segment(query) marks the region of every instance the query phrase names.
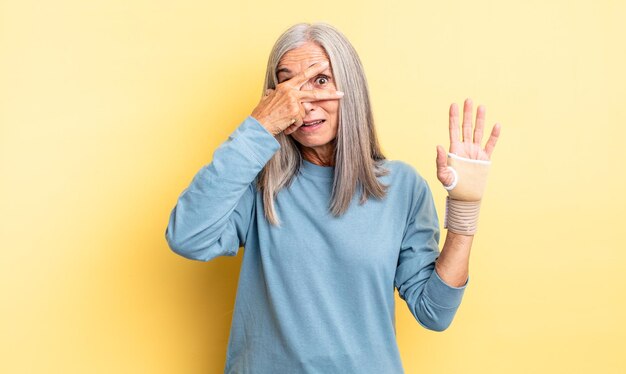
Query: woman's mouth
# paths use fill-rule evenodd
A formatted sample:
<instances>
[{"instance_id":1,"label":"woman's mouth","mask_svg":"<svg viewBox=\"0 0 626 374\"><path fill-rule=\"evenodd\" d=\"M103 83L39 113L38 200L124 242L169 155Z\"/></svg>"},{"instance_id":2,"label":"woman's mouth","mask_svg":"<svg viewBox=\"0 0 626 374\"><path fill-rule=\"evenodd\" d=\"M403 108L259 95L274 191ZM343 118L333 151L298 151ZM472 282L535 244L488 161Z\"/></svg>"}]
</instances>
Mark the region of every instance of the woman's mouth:
<instances>
[{"instance_id":1,"label":"woman's mouth","mask_svg":"<svg viewBox=\"0 0 626 374\"><path fill-rule=\"evenodd\" d=\"M316 120L304 122L300 127L299 130L308 132L309 131L313 131L319 128L325 121L324 119L319 119L321 120Z\"/></svg>"}]
</instances>

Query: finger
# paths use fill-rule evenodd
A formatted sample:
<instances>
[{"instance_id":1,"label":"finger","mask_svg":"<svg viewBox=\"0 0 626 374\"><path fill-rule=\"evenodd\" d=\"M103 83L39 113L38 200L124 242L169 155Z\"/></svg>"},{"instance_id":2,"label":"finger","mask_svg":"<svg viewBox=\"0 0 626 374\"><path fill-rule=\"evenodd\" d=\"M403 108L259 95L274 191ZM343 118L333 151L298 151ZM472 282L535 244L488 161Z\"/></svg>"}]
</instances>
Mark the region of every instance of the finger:
<instances>
[{"instance_id":1,"label":"finger","mask_svg":"<svg viewBox=\"0 0 626 374\"><path fill-rule=\"evenodd\" d=\"M291 125L285 129L284 132L287 136L288 135L292 133L297 130L298 126L297 128L295 125Z\"/></svg>"},{"instance_id":2,"label":"finger","mask_svg":"<svg viewBox=\"0 0 626 374\"><path fill-rule=\"evenodd\" d=\"M443 169L447 168L447 155L444 148L440 145L437 145L437 155L436 160L437 170L440 171Z\"/></svg>"},{"instance_id":3,"label":"finger","mask_svg":"<svg viewBox=\"0 0 626 374\"><path fill-rule=\"evenodd\" d=\"M447 154L442 146L438 145L437 148L437 155L436 159L437 169L437 176L440 182L445 186L451 185L454 181L454 177L450 171L447 166Z\"/></svg>"},{"instance_id":4,"label":"finger","mask_svg":"<svg viewBox=\"0 0 626 374\"><path fill-rule=\"evenodd\" d=\"M490 136L485 147L485 151L490 158L492 154L495 147L501 131L501 127L500 124L496 123L493 128L491 132Z\"/></svg>"},{"instance_id":5,"label":"finger","mask_svg":"<svg viewBox=\"0 0 626 374\"><path fill-rule=\"evenodd\" d=\"M484 129L485 115L485 108L483 105L479 105L477 110L476 121L476 125L474 131L473 142L479 146L480 146L482 141Z\"/></svg>"},{"instance_id":6,"label":"finger","mask_svg":"<svg viewBox=\"0 0 626 374\"><path fill-rule=\"evenodd\" d=\"M299 89L311 78L325 70L329 65L328 61L324 60L316 63L312 65L303 71L292 78L282 83L295 89Z\"/></svg>"},{"instance_id":7,"label":"finger","mask_svg":"<svg viewBox=\"0 0 626 374\"><path fill-rule=\"evenodd\" d=\"M294 132L301 126L302 122L301 121L298 125L298 119L299 118L295 117L290 120L290 124L284 131L288 134ZM288 131L287 133L287 129L291 129Z\"/></svg>"},{"instance_id":8,"label":"finger","mask_svg":"<svg viewBox=\"0 0 626 374\"><path fill-rule=\"evenodd\" d=\"M299 105L300 113L299 111L300 119L302 120L301 124L303 123L303 119L306 117L307 113L307 112L301 102Z\"/></svg>"},{"instance_id":9,"label":"finger","mask_svg":"<svg viewBox=\"0 0 626 374\"><path fill-rule=\"evenodd\" d=\"M452 103L449 110L449 124L450 146L450 151L452 148L452 144L460 141L459 134L459 128L458 121L459 117L457 103Z\"/></svg>"},{"instance_id":10,"label":"finger","mask_svg":"<svg viewBox=\"0 0 626 374\"><path fill-rule=\"evenodd\" d=\"M473 115L472 100L469 98L467 98L464 103L463 122L462 126L463 136L463 142L471 142L472 130L472 113Z\"/></svg>"},{"instance_id":11,"label":"finger","mask_svg":"<svg viewBox=\"0 0 626 374\"><path fill-rule=\"evenodd\" d=\"M301 102L310 102L326 100L334 100L341 99L344 95L343 91L321 90L304 90L300 91L297 91L296 95L298 96Z\"/></svg>"},{"instance_id":12,"label":"finger","mask_svg":"<svg viewBox=\"0 0 626 374\"><path fill-rule=\"evenodd\" d=\"M299 105L299 109L298 113L294 118L295 120L293 124L294 126L298 127L302 126L303 122L303 118L305 117L306 113L304 110L303 106L300 104Z\"/></svg>"}]
</instances>

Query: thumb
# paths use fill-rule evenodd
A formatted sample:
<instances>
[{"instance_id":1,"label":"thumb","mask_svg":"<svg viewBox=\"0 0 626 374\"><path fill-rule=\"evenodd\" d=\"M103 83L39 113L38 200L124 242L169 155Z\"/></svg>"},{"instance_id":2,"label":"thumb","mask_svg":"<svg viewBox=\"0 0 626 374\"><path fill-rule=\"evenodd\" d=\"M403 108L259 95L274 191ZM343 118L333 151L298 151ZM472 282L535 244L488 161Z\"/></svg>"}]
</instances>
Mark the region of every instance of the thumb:
<instances>
[{"instance_id":1,"label":"thumb","mask_svg":"<svg viewBox=\"0 0 626 374\"><path fill-rule=\"evenodd\" d=\"M442 146L438 145L437 148L437 155L436 159L437 169L437 177L441 183L445 186L449 186L454 180L454 175L447 166L447 154Z\"/></svg>"},{"instance_id":2,"label":"thumb","mask_svg":"<svg viewBox=\"0 0 626 374\"><path fill-rule=\"evenodd\" d=\"M441 145L437 145L437 153L436 160L437 170L440 171L443 169L447 168L447 155L444 149Z\"/></svg>"}]
</instances>

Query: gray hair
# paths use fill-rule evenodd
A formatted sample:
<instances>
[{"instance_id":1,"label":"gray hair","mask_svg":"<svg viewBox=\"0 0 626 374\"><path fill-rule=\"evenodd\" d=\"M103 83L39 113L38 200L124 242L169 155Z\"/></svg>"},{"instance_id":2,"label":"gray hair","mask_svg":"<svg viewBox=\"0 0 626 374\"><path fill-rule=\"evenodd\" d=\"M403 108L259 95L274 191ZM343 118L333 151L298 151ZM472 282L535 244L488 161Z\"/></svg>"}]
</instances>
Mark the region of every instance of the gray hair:
<instances>
[{"instance_id":1,"label":"gray hair","mask_svg":"<svg viewBox=\"0 0 626 374\"><path fill-rule=\"evenodd\" d=\"M366 78L363 67L356 51L344 35L332 26L324 23L300 23L289 28L278 38L269 56L263 93L269 88L274 89L278 83L276 69L283 55L307 42L314 42L323 48L328 56L333 73L337 90L343 91L346 95L340 100L337 136L333 141L335 146L335 169L329 211L336 217L342 215L348 208L357 189L361 190L360 205L364 204L370 196L380 199L385 197L388 186L381 183L376 177L386 175L390 172L383 167L384 156L381 151L376 134ZM273 225L279 226L280 222L275 212L274 199L281 189L289 186L302 165L302 156L296 142L292 137L282 132L275 137L281 146L280 150L273 156L259 173L256 187L263 193L264 211L266 219Z\"/></svg>"}]
</instances>

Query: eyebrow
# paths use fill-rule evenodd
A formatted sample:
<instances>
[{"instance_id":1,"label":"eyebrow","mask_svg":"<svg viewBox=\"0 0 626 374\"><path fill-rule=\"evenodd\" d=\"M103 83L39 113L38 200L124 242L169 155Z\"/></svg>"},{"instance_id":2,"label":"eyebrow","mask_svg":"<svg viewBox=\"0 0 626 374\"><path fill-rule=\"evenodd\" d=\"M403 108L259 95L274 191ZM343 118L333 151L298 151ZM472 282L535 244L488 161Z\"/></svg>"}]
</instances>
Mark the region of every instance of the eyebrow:
<instances>
[{"instance_id":1,"label":"eyebrow","mask_svg":"<svg viewBox=\"0 0 626 374\"><path fill-rule=\"evenodd\" d=\"M292 72L288 68L284 67L282 68L281 68L276 71L276 75L281 74L279 73L284 73L291 74Z\"/></svg>"}]
</instances>

